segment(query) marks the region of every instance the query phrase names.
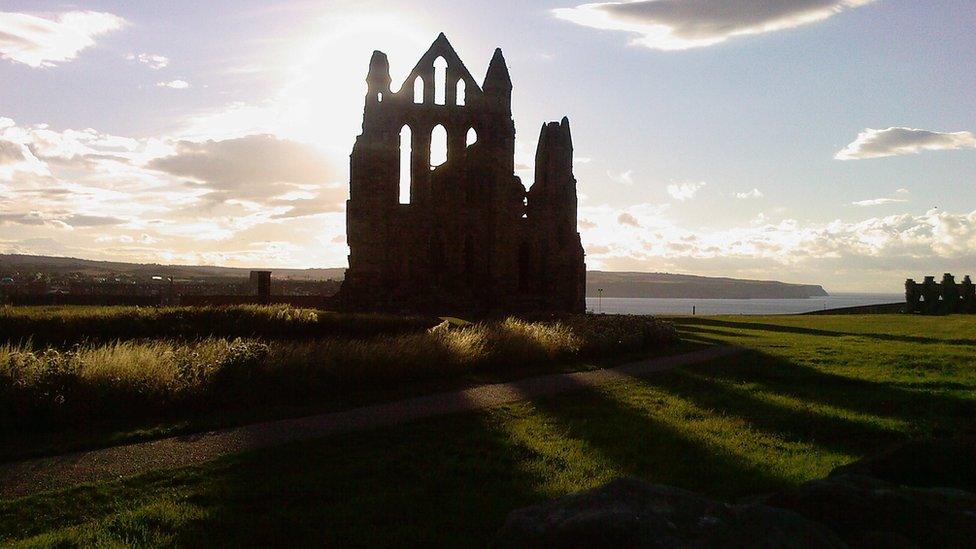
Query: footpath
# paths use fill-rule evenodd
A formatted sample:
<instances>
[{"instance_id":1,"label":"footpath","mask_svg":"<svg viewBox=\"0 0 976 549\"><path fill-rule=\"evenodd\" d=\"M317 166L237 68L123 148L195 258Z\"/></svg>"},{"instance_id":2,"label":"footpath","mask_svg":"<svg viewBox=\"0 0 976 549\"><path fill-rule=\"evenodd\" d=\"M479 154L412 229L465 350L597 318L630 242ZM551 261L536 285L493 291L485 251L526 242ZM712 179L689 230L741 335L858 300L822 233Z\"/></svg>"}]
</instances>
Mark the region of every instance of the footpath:
<instances>
[{"instance_id":1,"label":"footpath","mask_svg":"<svg viewBox=\"0 0 976 549\"><path fill-rule=\"evenodd\" d=\"M673 356L643 360L613 368L582 372L538 376L511 382L485 385L458 391L441 393L306 417L265 422L96 450L28 460L0 465L0 499L21 497L46 491L64 489L79 484L117 479L155 470L171 469L200 464L226 455L290 442L367 429L395 426L437 416L484 409L524 400L562 393L694 364L742 352L740 348L723 346L710 348Z\"/></svg>"}]
</instances>

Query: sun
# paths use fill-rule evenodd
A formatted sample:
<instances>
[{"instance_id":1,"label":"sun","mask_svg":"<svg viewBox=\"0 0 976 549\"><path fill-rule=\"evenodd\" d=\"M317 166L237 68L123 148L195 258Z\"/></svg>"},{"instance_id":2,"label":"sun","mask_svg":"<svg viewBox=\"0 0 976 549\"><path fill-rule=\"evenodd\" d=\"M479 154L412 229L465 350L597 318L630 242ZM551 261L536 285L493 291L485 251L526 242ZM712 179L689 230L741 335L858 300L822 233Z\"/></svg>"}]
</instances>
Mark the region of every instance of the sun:
<instances>
[{"instance_id":1,"label":"sun","mask_svg":"<svg viewBox=\"0 0 976 549\"><path fill-rule=\"evenodd\" d=\"M374 50L383 51L390 57L394 90L398 88L413 66L413 61L420 57L436 35L430 27L404 14L383 13L379 14L354 14L332 17L324 20L301 54L277 100L285 111L291 111L288 128L283 128L291 137L331 150L344 150L346 155L359 131L366 88L365 79L370 57Z\"/></svg>"}]
</instances>

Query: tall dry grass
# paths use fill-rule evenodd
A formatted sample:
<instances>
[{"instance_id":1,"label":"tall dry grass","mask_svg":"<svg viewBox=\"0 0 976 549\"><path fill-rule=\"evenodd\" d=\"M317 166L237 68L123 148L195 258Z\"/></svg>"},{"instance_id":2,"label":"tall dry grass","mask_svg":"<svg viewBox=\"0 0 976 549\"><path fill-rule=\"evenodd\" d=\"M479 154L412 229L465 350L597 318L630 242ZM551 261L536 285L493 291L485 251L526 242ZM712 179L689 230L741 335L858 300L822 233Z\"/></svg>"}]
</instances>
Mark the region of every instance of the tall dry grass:
<instances>
[{"instance_id":1,"label":"tall dry grass","mask_svg":"<svg viewBox=\"0 0 976 549\"><path fill-rule=\"evenodd\" d=\"M334 336L362 337L423 331L437 324L436 318L379 314L341 313L291 307L287 305L239 305L215 307L145 307L111 306L101 307L71 306L24 307L0 306L0 342L23 343L29 340L41 345L68 346L77 343L92 343L151 338L176 338L188 340L210 337L255 337L279 339Z\"/></svg>"},{"instance_id":2,"label":"tall dry grass","mask_svg":"<svg viewBox=\"0 0 976 549\"><path fill-rule=\"evenodd\" d=\"M451 328L444 325L422 332L364 338L326 338L297 340L262 340L250 338L210 338L189 342L175 340L121 341L105 344L82 344L64 350L27 343L0 345L0 429L42 428L101 419L147 417L156 414L191 413L233 406L295 403L312 400L340 390L378 388L405 381L456 376L472 372L534 367L548 362L620 355L665 346L676 338L672 325L644 317L595 317L589 316L531 322L512 318Z\"/></svg>"}]
</instances>

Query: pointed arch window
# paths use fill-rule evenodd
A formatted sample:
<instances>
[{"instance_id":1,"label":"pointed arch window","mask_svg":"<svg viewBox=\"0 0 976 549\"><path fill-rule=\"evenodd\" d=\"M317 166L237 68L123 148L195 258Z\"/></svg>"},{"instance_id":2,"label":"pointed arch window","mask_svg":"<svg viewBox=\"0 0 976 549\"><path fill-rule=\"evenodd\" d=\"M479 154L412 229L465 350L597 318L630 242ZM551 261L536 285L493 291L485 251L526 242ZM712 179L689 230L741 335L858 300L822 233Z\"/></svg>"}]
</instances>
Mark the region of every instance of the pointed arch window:
<instances>
[{"instance_id":1,"label":"pointed arch window","mask_svg":"<svg viewBox=\"0 0 976 549\"><path fill-rule=\"evenodd\" d=\"M457 81L456 88L456 106L465 106L466 102L466 85L463 78Z\"/></svg>"},{"instance_id":2,"label":"pointed arch window","mask_svg":"<svg viewBox=\"0 0 976 549\"><path fill-rule=\"evenodd\" d=\"M433 128L431 135L430 160L429 164L432 169L443 164L447 161L447 147L448 139L447 132L443 125L439 124Z\"/></svg>"},{"instance_id":3,"label":"pointed arch window","mask_svg":"<svg viewBox=\"0 0 976 549\"><path fill-rule=\"evenodd\" d=\"M404 125L401 130L400 135L400 143L399 152L400 156L399 183L399 204L410 204L411 172L412 146L412 133L409 125Z\"/></svg>"},{"instance_id":4,"label":"pointed arch window","mask_svg":"<svg viewBox=\"0 0 976 549\"><path fill-rule=\"evenodd\" d=\"M423 78L418 76L414 82L414 104L424 104L424 82Z\"/></svg>"},{"instance_id":5,"label":"pointed arch window","mask_svg":"<svg viewBox=\"0 0 976 549\"><path fill-rule=\"evenodd\" d=\"M478 136L476 130L472 127L467 131L466 138L466 146L470 146L477 142Z\"/></svg>"},{"instance_id":6,"label":"pointed arch window","mask_svg":"<svg viewBox=\"0 0 976 549\"><path fill-rule=\"evenodd\" d=\"M434 102L438 105L446 105L446 79L447 61L442 57L438 57L433 61L434 75Z\"/></svg>"}]
</instances>

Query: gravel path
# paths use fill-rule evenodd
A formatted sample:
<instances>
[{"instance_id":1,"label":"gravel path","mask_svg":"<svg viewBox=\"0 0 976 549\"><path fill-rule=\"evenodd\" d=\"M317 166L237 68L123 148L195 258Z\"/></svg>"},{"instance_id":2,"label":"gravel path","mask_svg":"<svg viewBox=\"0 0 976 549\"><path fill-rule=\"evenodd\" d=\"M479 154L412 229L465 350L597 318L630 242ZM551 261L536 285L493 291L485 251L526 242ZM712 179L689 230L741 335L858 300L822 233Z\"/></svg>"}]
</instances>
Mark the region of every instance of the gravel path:
<instances>
[{"instance_id":1,"label":"gravel path","mask_svg":"<svg viewBox=\"0 0 976 549\"><path fill-rule=\"evenodd\" d=\"M393 426L421 419L455 413L482 409L537 397L550 395L684 366L741 352L736 347L715 347L679 355L634 362L614 368L582 372L539 376L507 383L485 385L459 391L443 393L300 418L258 423L197 434L0 465L0 498L14 498L51 490L63 489L77 484L120 478L154 470L170 469L203 463L225 455L258 448L364 429Z\"/></svg>"}]
</instances>

